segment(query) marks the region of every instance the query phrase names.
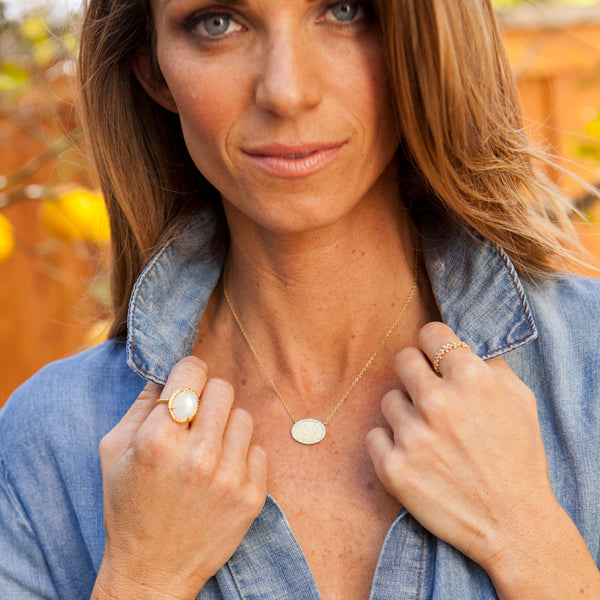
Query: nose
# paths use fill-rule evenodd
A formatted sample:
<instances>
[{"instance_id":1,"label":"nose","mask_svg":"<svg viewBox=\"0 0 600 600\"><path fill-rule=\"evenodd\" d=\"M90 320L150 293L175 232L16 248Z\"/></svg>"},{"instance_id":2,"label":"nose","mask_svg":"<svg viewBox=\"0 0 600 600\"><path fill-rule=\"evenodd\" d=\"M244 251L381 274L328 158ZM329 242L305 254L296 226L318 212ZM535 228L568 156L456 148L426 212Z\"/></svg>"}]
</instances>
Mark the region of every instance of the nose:
<instances>
[{"instance_id":1,"label":"nose","mask_svg":"<svg viewBox=\"0 0 600 600\"><path fill-rule=\"evenodd\" d=\"M295 117L304 110L315 107L321 101L322 91L318 71L318 62L308 46L299 36L288 33L283 33L266 45L260 65L255 95L257 105L262 109L281 117Z\"/></svg>"}]
</instances>

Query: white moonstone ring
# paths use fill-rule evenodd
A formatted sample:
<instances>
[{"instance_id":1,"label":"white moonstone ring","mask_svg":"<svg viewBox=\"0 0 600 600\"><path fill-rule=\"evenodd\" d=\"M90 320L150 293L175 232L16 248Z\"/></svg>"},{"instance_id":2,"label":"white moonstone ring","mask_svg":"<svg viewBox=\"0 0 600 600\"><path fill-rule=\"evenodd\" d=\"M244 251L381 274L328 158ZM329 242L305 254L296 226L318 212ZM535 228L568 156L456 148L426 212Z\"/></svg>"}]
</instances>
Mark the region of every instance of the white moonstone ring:
<instances>
[{"instance_id":1,"label":"white moonstone ring","mask_svg":"<svg viewBox=\"0 0 600 600\"><path fill-rule=\"evenodd\" d=\"M183 424L190 423L197 413L199 405L199 397L191 388L182 388L175 391L170 398L159 398L155 404L167 404L170 415L173 421L179 424Z\"/></svg>"}]
</instances>

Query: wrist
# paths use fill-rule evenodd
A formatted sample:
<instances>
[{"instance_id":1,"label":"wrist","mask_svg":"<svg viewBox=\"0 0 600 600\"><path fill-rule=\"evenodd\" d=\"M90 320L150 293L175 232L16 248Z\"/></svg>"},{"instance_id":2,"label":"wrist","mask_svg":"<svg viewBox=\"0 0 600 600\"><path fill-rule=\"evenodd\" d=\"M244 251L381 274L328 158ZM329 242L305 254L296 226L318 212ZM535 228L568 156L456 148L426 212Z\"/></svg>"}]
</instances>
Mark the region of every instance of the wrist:
<instances>
[{"instance_id":1,"label":"wrist","mask_svg":"<svg viewBox=\"0 0 600 600\"><path fill-rule=\"evenodd\" d=\"M530 520L504 539L497 552L491 554L483 566L493 582L501 600L515 600L523 598L545 600L552 599L569 600L576 597L579 599L600 597L600 575L583 539L570 517L554 498L554 503L538 506L537 514L531 513Z\"/></svg>"},{"instance_id":2,"label":"wrist","mask_svg":"<svg viewBox=\"0 0 600 600\"><path fill-rule=\"evenodd\" d=\"M138 600L195 600L201 588L195 589L188 589L184 586L178 586L168 583L168 577L162 577L163 584L153 584L150 577L145 577L138 572L134 578L130 576L122 570L115 568L105 556L100 567L90 600L125 600L131 598Z\"/></svg>"}]
</instances>

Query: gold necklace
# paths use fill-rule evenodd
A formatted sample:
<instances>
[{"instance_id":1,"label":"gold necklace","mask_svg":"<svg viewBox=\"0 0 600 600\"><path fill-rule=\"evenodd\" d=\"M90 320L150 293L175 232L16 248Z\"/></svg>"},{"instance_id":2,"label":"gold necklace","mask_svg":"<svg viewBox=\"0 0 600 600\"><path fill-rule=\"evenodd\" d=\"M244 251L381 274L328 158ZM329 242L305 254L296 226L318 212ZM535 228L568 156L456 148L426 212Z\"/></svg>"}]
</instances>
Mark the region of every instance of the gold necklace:
<instances>
[{"instance_id":1,"label":"gold necklace","mask_svg":"<svg viewBox=\"0 0 600 600\"><path fill-rule=\"evenodd\" d=\"M223 290L226 301L232 315L243 337L275 393L293 422L291 433L294 440L300 443L308 445L315 444L323 440L326 434L326 427L371 365L379 352L396 328L416 291L418 282L418 267L417 254L415 251L414 264L414 279L413 284L402 306L393 323L379 342L362 368L331 412L323 421L314 418L296 419L267 370L244 329L230 299L227 286L227 276L228 270L226 264L223 280Z\"/></svg>"}]
</instances>

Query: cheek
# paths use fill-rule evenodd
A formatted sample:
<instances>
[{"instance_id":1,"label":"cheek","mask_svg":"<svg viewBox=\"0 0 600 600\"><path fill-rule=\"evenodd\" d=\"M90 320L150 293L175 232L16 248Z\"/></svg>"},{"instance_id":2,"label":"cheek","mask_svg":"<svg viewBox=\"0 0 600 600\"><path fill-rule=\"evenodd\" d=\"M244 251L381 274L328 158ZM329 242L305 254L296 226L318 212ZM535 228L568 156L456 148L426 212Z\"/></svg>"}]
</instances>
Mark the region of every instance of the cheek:
<instances>
[{"instance_id":1,"label":"cheek","mask_svg":"<svg viewBox=\"0 0 600 600\"><path fill-rule=\"evenodd\" d=\"M188 150L200 170L204 170L202 163L215 158L225 152L227 137L240 117L240 90L239 73L237 79L222 69L212 68L203 68L197 65L187 67L180 64L171 72L163 73L177 107Z\"/></svg>"},{"instance_id":2,"label":"cheek","mask_svg":"<svg viewBox=\"0 0 600 600\"><path fill-rule=\"evenodd\" d=\"M349 107L355 121L361 129L367 144L375 143L375 147L383 154L388 155L394 152L399 142L395 105L388 80L387 69L384 56L379 44L374 44L372 48L356 57L353 70L355 76L346 78L345 93L350 102Z\"/></svg>"}]
</instances>

